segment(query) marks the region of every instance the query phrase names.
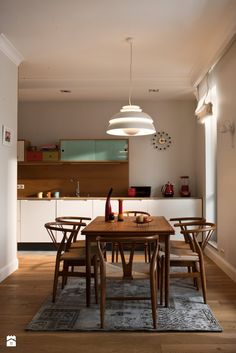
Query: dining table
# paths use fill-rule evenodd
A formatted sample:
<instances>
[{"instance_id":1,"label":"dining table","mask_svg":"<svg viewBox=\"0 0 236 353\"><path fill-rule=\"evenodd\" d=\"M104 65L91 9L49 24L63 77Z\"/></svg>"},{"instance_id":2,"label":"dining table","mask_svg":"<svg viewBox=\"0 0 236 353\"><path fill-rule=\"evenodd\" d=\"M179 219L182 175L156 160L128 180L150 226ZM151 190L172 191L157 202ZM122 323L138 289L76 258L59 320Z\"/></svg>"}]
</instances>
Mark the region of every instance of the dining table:
<instances>
[{"instance_id":1,"label":"dining table","mask_svg":"<svg viewBox=\"0 0 236 353\"><path fill-rule=\"evenodd\" d=\"M91 242L95 242L98 236L108 236L114 238L121 236L131 237L159 235L159 241L165 243L165 294L165 306L169 307L169 283L170 251L170 236L175 233L171 225L164 216L152 216L149 223L136 223L136 217L125 217L122 222L116 220L112 222L106 222L104 216L98 216L82 230L81 234L85 236L86 242L86 305L90 307L91 287L91 259L90 252Z\"/></svg>"}]
</instances>

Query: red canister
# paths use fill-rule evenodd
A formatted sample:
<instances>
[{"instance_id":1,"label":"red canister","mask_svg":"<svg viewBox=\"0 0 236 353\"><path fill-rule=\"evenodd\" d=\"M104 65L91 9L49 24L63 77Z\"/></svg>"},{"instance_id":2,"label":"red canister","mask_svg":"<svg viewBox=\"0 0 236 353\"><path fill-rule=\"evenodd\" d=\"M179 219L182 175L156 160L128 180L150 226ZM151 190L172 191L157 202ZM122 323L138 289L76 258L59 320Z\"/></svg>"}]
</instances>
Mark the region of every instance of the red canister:
<instances>
[{"instance_id":1,"label":"red canister","mask_svg":"<svg viewBox=\"0 0 236 353\"><path fill-rule=\"evenodd\" d=\"M128 191L128 196L131 197L135 197L136 195L136 189L134 188L129 188Z\"/></svg>"}]
</instances>

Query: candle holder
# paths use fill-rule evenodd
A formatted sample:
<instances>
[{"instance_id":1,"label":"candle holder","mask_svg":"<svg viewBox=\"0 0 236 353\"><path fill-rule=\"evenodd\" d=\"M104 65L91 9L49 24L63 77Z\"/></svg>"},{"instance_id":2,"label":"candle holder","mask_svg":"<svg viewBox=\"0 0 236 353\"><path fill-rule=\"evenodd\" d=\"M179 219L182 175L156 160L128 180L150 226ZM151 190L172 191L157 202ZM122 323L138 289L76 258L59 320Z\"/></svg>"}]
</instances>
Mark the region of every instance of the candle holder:
<instances>
[{"instance_id":1,"label":"candle holder","mask_svg":"<svg viewBox=\"0 0 236 353\"><path fill-rule=\"evenodd\" d=\"M123 210L123 200L120 199L118 200L119 206L118 219L117 219L120 223L120 221L124 221Z\"/></svg>"}]
</instances>

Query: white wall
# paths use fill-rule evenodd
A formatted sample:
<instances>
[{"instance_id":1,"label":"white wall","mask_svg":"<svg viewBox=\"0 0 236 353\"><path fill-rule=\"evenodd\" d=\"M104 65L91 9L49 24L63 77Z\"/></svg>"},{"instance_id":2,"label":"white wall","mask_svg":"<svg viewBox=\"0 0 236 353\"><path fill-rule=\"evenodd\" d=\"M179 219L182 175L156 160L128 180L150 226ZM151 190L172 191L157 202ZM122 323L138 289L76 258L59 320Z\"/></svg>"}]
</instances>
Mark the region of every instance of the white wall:
<instances>
[{"instance_id":1,"label":"white wall","mask_svg":"<svg viewBox=\"0 0 236 353\"><path fill-rule=\"evenodd\" d=\"M16 188L17 178L16 143L17 139L17 89L18 67L0 50L0 282L18 267L16 247L16 213L17 201L16 203L17 192ZM2 144L2 128L3 124L12 130L12 142L11 146L6 146Z\"/></svg>"},{"instance_id":2,"label":"white wall","mask_svg":"<svg viewBox=\"0 0 236 353\"><path fill-rule=\"evenodd\" d=\"M168 150L164 151L155 150L152 144L152 140L153 136L130 138L130 169L129 174L130 178L129 185L152 185L152 195L156 196L160 195L160 189L163 184L170 180L175 186L177 195L179 187L179 177L182 175L190 175L192 196L196 196L196 125L194 117L195 101L164 101L162 102L135 102L147 113L152 116L157 130L167 132L172 138L172 145ZM59 139L94 138L112 138L105 133L109 120L126 102L23 102L19 104L18 138L30 140L33 145L38 145L48 143L56 143Z\"/></svg>"},{"instance_id":3,"label":"white wall","mask_svg":"<svg viewBox=\"0 0 236 353\"><path fill-rule=\"evenodd\" d=\"M216 173L217 187L217 249L208 245L207 253L230 277L236 281L236 232L235 228L236 192L236 140L233 136L235 147L232 149L232 142L230 133L220 133L220 126L225 120L229 120L236 124L236 98L235 94L236 90L236 41L233 45L229 50L215 67L210 74L210 81L215 90L214 105L214 109L217 120L218 129L217 136L217 169ZM201 158L198 158L200 162L198 166L204 165L204 158L199 150ZM201 140L203 130L199 126L200 132L199 137ZM199 182L199 186L204 192L204 186Z\"/></svg>"},{"instance_id":4,"label":"white wall","mask_svg":"<svg viewBox=\"0 0 236 353\"><path fill-rule=\"evenodd\" d=\"M232 149L231 142L231 138L230 133L220 133L218 129L217 160L217 192L218 198L217 207L218 229L218 254L225 264L225 260L229 265L229 269L234 268L234 278L236 281L236 229L235 227L236 205L236 146ZM234 42L233 46L219 63L214 70L214 78L216 86L216 92L218 103L218 127L224 120L228 119L236 124L236 98L235 94L236 90L236 42ZM234 143L236 141L234 135Z\"/></svg>"}]
</instances>

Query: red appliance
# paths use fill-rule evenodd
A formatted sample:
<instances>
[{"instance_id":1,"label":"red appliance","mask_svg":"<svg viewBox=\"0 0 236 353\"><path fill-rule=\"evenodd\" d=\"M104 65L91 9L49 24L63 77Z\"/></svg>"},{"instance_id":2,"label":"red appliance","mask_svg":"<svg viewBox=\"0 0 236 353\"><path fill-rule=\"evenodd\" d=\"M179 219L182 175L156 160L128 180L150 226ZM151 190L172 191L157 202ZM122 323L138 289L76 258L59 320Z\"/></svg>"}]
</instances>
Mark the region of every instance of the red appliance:
<instances>
[{"instance_id":1,"label":"red appliance","mask_svg":"<svg viewBox=\"0 0 236 353\"><path fill-rule=\"evenodd\" d=\"M183 197L187 197L191 196L191 193L189 189L189 176L181 176L180 179L180 195Z\"/></svg>"},{"instance_id":2,"label":"red appliance","mask_svg":"<svg viewBox=\"0 0 236 353\"><path fill-rule=\"evenodd\" d=\"M161 190L163 195L163 196L167 197L171 197L174 196L174 185L172 184L168 181L168 183L162 186Z\"/></svg>"},{"instance_id":3,"label":"red appliance","mask_svg":"<svg viewBox=\"0 0 236 353\"><path fill-rule=\"evenodd\" d=\"M128 196L131 197L135 197L136 195L136 189L134 187L130 187L128 190Z\"/></svg>"}]
</instances>

